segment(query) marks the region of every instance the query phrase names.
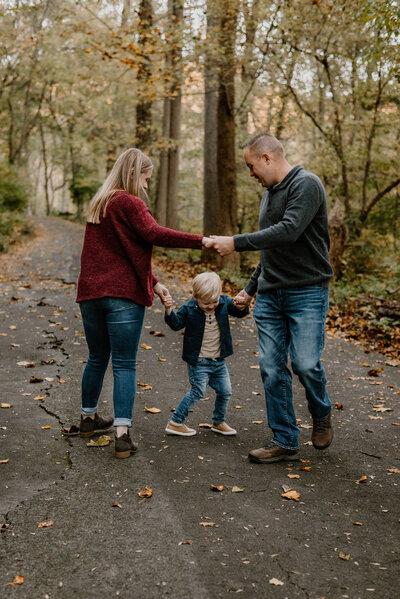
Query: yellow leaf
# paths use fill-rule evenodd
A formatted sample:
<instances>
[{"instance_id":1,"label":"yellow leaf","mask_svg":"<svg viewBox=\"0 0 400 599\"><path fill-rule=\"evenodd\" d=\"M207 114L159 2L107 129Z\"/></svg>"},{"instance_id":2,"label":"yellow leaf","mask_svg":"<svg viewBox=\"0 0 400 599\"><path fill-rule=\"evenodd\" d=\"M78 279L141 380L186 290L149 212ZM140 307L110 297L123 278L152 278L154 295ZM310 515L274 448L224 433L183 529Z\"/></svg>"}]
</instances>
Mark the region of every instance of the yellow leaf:
<instances>
[{"instance_id":1,"label":"yellow leaf","mask_svg":"<svg viewBox=\"0 0 400 599\"><path fill-rule=\"evenodd\" d=\"M106 446L113 442L112 438L106 435L102 435L96 440L91 440L90 442L86 443L86 446L91 447L101 447Z\"/></svg>"},{"instance_id":2,"label":"yellow leaf","mask_svg":"<svg viewBox=\"0 0 400 599\"><path fill-rule=\"evenodd\" d=\"M252 369L260 369L259 365L253 365L249 367Z\"/></svg>"},{"instance_id":3,"label":"yellow leaf","mask_svg":"<svg viewBox=\"0 0 400 599\"><path fill-rule=\"evenodd\" d=\"M41 427L43 429L49 429L51 428L51 424L48 424Z\"/></svg>"},{"instance_id":4,"label":"yellow leaf","mask_svg":"<svg viewBox=\"0 0 400 599\"><path fill-rule=\"evenodd\" d=\"M162 362L166 362L168 360L164 359L166 358L158 357L158 361Z\"/></svg>"},{"instance_id":5,"label":"yellow leaf","mask_svg":"<svg viewBox=\"0 0 400 599\"><path fill-rule=\"evenodd\" d=\"M162 411L159 409L154 407L150 408L144 406L144 411L145 411L149 413L153 413L154 414L159 413Z\"/></svg>"},{"instance_id":6,"label":"yellow leaf","mask_svg":"<svg viewBox=\"0 0 400 599\"><path fill-rule=\"evenodd\" d=\"M362 475L360 479L356 481L357 484L364 483L367 481L367 477L366 475Z\"/></svg>"},{"instance_id":7,"label":"yellow leaf","mask_svg":"<svg viewBox=\"0 0 400 599\"><path fill-rule=\"evenodd\" d=\"M38 523L38 528L45 528L53 526L54 522L51 520L47 521L46 521Z\"/></svg>"},{"instance_id":8,"label":"yellow leaf","mask_svg":"<svg viewBox=\"0 0 400 599\"><path fill-rule=\"evenodd\" d=\"M144 343L142 345L141 343L141 348L145 349L146 350L151 350L152 348L152 347Z\"/></svg>"},{"instance_id":9,"label":"yellow leaf","mask_svg":"<svg viewBox=\"0 0 400 599\"><path fill-rule=\"evenodd\" d=\"M300 479L300 475L296 474L288 474L287 476L292 479Z\"/></svg>"},{"instance_id":10,"label":"yellow leaf","mask_svg":"<svg viewBox=\"0 0 400 599\"><path fill-rule=\"evenodd\" d=\"M348 561L350 558L350 554L344 554L343 552L339 552L339 557L343 560Z\"/></svg>"},{"instance_id":11,"label":"yellow leaf","mask_svg":"<svg viewBox=\"0 0 400 599\"><path fill-rule=\"evenodd\" d=\"M35 396L34 399L35 400L44 400L47 396L46 394L42 395L38 394L40 395Z\"/></svg>"},{"instance_id":12,"label":"yellow leaf","mask_svg":"<svg viewBox=\"0 0 400 599\"><path fill-rule=\"evenodd\" d=\"M289 500L299 501L300 497L300 495L297 491L293 490L290 490L285 493L281 494L281 498L282 497Z\"/></svg>"},{"instance_id":13,"label":"yellow leaf","mask_svg":"<svg viewBox=\"0 0 400 599\"><path fill-rule=\"evenodd\" d=\"M389 470L388 468L388 472L398 474L400 474L400 469L396 468L390 468Z\"/></svg>"},{"instance_id":14,"label":"yellow leaf","mask_svg":"<svg viewBox=\"0 0 400 599\"><path fill-rule=\"evenodd\" d=\"M152 488L149 488L147 484L146 483L145 489L143 489L139 488L139 492L138 495L142 498L149 498L152 496L153 492Z\"/></svg>"},{"instance_id":15,"label":"yellow leaf","mask_svg":"<svg viewBox=\"0 0 400 599\"><path fill-rule=\"evenodd\" d=\"M232 493L235 493L244 492L244 488L241 488L235 485L232 488Z\"/></svg>"},{"instance_id":16,"label":"yellow leaf","mask_svg":"<svg viewBox=\"0 0 400 599\"><path fill-rule=\"evenodd\" d=\"M1 403L0 406L2 408L11 408L13 405L14 404L6 403Z\"/></svg>"},{"instance_id":17,"label":"yellow leaf","mask_svg":"<svg viewBox=\"0 0 400 599\"><path fill-rule=\"evenodd\" d=\"M252 423L256 424L260 424L263 423L263 420L253 420Z\"/></svg>"},{"instance_id":18,"label":"yellow leaf","mask_svg":"<svg viewBox=\"0 0 400 599\"><path fill-rule=\"evenodd\" d=\"M285 583L276 578L271 578L268 583L277 586L283 586L284 584Z\"/></svg>"},{"instance_id":19,"label":"yellow leaf","mask_svg":"<svg viewBox=\"0 0 400 599\"><path fill-rule=\"evenodd\" d=\"M4 464L9 462L9 459L2 459L1 461L0 459L0 464Z\"/></svg>"},{"instance_id":20,"label":"yellow leaf","mask_svg":"<svg viewBox=\"0 0 400 599\"><path fill-rule=\"evenodd\" d=\"M214 527L216 526L214 522L200 522L199 524L204 527Z\"/></svg>"}]
</instances>

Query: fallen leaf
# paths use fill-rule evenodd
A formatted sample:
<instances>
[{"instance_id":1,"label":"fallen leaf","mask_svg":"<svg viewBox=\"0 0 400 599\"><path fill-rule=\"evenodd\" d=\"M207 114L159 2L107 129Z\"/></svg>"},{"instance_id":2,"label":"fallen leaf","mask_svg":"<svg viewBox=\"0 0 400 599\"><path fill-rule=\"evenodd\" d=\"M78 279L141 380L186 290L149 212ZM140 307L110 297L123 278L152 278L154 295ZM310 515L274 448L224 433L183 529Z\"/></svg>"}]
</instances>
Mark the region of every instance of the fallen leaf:
<instances>
[{"instance_id":1,"label":"fallen leaf","mask_svg":"<svg viewBox=\"0 0 400 599\"><path fill-rule=\"evenodd\" d=\"M283 586L284 584L285 583L276 578L271 578L268 583L276 586Z\"/></svg>"},{"instance_id":2,"label":"fallen leaf","mask_svg":"<svg viewBox=\"0 0 400 599\"><path fill-rule=\"evenodd\" d=\"M373 377L378 377L379 375L383 370L382 368L373 368L368 371L368 376Z\"/></svg>"},{"instance_id":3,"label":"fallen leaf","mask_svg":"<svg viewBox=\"0 0 400 599\"><path fill-rule=\"evenodd\" d=\"M182 541L178 543L178 546L185 545L192 545L193 541L191 540L184 540L186 541Z\"/></svg>"},{"instance_id":4,"label":"fallen leaf","mask_svg":"<svg viewBox=\"0 0 400 599\"><path fill-rule=\"evenodd\" d=\"M38 528L45 528L53 526L54 522L51 520L47 521L46 521L38 523Z\"/></svg>"},{"instance_id":5,"label":"fallen leaf","mask_svg":"<svg viewBox=\"0 0 400 599\"><path fill-rule=\"evenodd\" d=\"M38 378L34 376L32 376L31 375L29 383L30 382L31 383L38 383L43 382L43 378Z\"/></svg>"},{"instance_id":6,"label":"fallen leaf","mask_svg":"<svg viewBox=\"0 0 400 599\"><path fill-rule=\"evenodd\" d=\"M10 583L8 584L15 585L20 585L24 583L25 581L25 580L24 576L18 575L13 579L12 583Z\"/></svg>"},{"instance_id":7,"label":"fallen leaf","mask_svg":"<svg viewBox=\"0 0 400 599\"><path fill-rule=\"evenodd\" d=\"M293 490L290 490L285 493L281 494L281 498L282 497L289 500L299 501L300 497L300 495L297 491Z\"/></svg>"},{"instance_id":8,"label":"fallen leaf","mask_svg":"<svg viewBox=\"0 0 400 599\"><path fill-rule=\"evenodd\" d=\"M198 458L200 461L204 460L204 457L199 455Z\"/></svg>"},{"instance_id":9,"label":"fallen leaf","mask_svg":"<svg viewBox=\"0 0 400 599\"><path fill-rule=\"evenodd\" d=\"M362 475L360 479L356 481L357 484L364 483L367 481L367 477L366 475Z\"/></svg>"},{"instance_id":10,"label":"fallen leaf","mask_svg":"<svg viewBox=\"0 0 400 599\"><path fill-rule=\"evenodd\" d=\"M214 527L216 526L214 522L201 522L198 524L204 527Z\"/></svg>"},{"instance_id":11,"label":"fallen leaf","mask_svg":"<svg viewBox=\"0 0 400 599\"><path fill-rule=\"evenodd\" d=\"M225 486L221 485L216 486L211 484L210 487L211 490L217 492L222 492L224 488L224 487Z\"/></svg>"},{"instance_id":12,"label":"fallen leaf","mask_svg":"<svg viewBox=\"0 0 400 599\"><path fill-rule=\"evenodd\" d=\"M398 474L400 474L400 469L396 468L390 468L389 470L388 468L388 472Z\"/></svg>"},{"instance_id":13,"label":"fallen leaf","mask_svg":"<svg viewBox=\"0 0 400 599\"><path fill-rule=\"evenodd\" d=\"M313 427L313 425L309 424L301 424L299 425L301 428L308 429L312 429Z\"/></svg>"},{"instance_id":14,"label":"fallen leaf","mask_svg":"<svg viewBox=\"0 0 400 599\"><path fill-rule=\"evenodd\" d=\"M162 362L166 362L168 360L164 359L166 358L158 357L158 361Z\"/></svg>"},{"instance_id":15,"label":"fallen leaf","mask_svg":"<svg viewBox=\"0 0 400 599\"><path fill-rule=\"evenodd\" d=\"M149 408L146 406L144 406L144 411L148 412L149 413L154 413L152 414L160 413L161 411L161 410L155 407Z\"/></svg>"},{"instance_id":16,"label":"fallen leaf","mask_svg":"<svg viewBox=\"0 0 400 599\"><path fill-rule=\"evenodd\" d=\"M212 424L208 423L198 423L198 427L207 429L211 429L212 428Z\"/></svg>"},{"instance_id":17,"label":"fallen leaf","mask_svg":"<svg viewBox=\"0 0 400 599\"><path fill-rule=\"evenodd\" d=\"M252 369L260 369L260 366L258 365L253 365L249 367Z\"/></svg>"},{"instance_id":18,"label":"fallen leaf","mask_svg":"<svg viewBox=\"0 0 400 599\"><path fill-rule=\"evenodd\" d=\"M2 459L1 461L0 459L0 464L4 464L9 462L9 459Z\"/></svg>"},{"instance_id":19,"label":"fallen leaf","mask_svg":"<svg viewBox=\"0 0 400 599\"><path fill-rule=\"evenodd\" d=\"M245 407L242 405L235 405L234 408L237 409L241 409Z\"/></svg>"},{"instance_id":20,"label":"fallen leaf","mask_svg":"<svg viewBox=\"0 0 400 599\"><path fill-rule=\"evenodd\" d=\"M312 467L310 466L303 466L305 467L301 467L300 470L309 472L309 470L310 472Z\"/></svg>"},{"instance_id":21,"label":"fallen leaf","mask_svg":"<svg viewBox=\"0 0 400 599\"><path fill-rule=\"evenodd\" d=\"M363 523L361 522L355 521L354 520L353 525L358 526L363 526Z\"/></svg>"},{"instance_id":22,"label":"fallen leaf","mask_svg":"<svg viewBox=\"0 0 400 599\"><path fill-rule=\"evenodd\" d=\"M35 367L35 363L33 362L23 361L17 362L17 365L22 366L24 366L26 368L30 368Z\"/></svg>"},{"instance_id":23,"label":"fallen leaf","mask_svg":"<svg viewBox=\"0 0 400 599\"><path fill-rule=\"evenodd\" d=\"M350 559L350 554L344 554L343 552L339 552L339 555L340 559L347 561Z\"/></svg>"},{"instance_id":24,"label":"fallen leaf","mask_svg":"<svg viewBox=\"0 0 400 599\"><path fill-rule=\"evenodd\" d=\"M0 403L0 407L3 408L12 408L13 404L7 403Z\"/></svg>"},{"instance_id":25,"label":"fallen leaf","mask_svg":"<svg viewBox=\"0 0 400 599\"><path fill-rule=\"evenodd\" d=\"M58 382L61 384L65 384L66 382L67 381L61 378L60 377Z\"/></svg>"},{"instance_id":26,"label":"fallen leaf","mask_svg":"<svg viewBox=\"0 0 400 599\"><path fill-rule=\"evenodd\" d=\"M244 492L245 489L243 488L237 487L239 486L234 485L232 488L232 493L235 493Z\"/></svg>"},{"instance_id":27,"label":"fallen leaf","mask_svg":"<svg viewBox=\"0 0 400 599\"><path fill-rule=\"evenodd\" d=\"M152 348L152 347L144 343L142 345L141 343L141 348L145 349L146 350L151 350Z\"/></svg>"},{"instance_id":28,"label":"fallen leaf","mask_svg":"<svg viewBox=\"0 0 400 599\"><path fill-rule=\"evenodd\" d=\"M120 504L115 502L115 503L112 504L112 507L116 507L122 509L123 509L121 505Z\"/></svg>"},{"instance_id":29,"label":"fallen leaf","mask_svg":"<svg viewBox=\"0 0 400 599\"><path fill-rule=\"evenodd\" d=\"M138 383L138 384L141 388L143 390L152 390L152 386L148 384L142 383Z\"/></svg>"},{"instance_id":30,"label":"fallen leaf","mask_svg":"<svg viewBox=\"0 0 400 599\"><path fill-rule=\"evenodd\" d=\"M35 395L34 400L44 400L47 396L46 394L40 395L40 394L36 396Z\"/></svg>"},{"instance_id":31,"label":"fallen leaf","mask_svg":"<svg viewBox=\"0 0 400 599\"><path fill-rule=\"evenodd\" d=\"M43 429L51 429L51 424L48 424L41 427Z\"/></svg>"},{"instance_id":32,"label":"fallen leaf","mask_svg":"<svg viewBox=\"0 0 400 599\"><path fill-rule=\"evenodd\" d=\"M87 443L86 442L86 446L91 447L100 447L107 446L114 441L113 440L112 438L106 435L102 435L96 440L92 440Z\"/></svg>"},{"instance_id":33,"label":"fallen leaf","mask_svg":"<svg viewBox=\"0 0 400 599\"><path fill-rule=\"evenodd\" d=\"M16 328L18 327L14 325L10 325L9 328L9 329L14 330L18 329Z\"/></svg>"},{"instance_id":34,"label":"fallen leaf","mask_svg":"<svg viewBox=\"0 0 400 599\"><path fill-rule=\"evenodd\" d=\"M291 479L300 479L300 475L296 474L288 474L287 476Z\"/></svg>"},{"instance_id":35,"label":"fallen leaf","mask_svg":"<svg viewBox=\"0 0 400 599\"><path fill-rule=\"evenodd\" d=\"M149 333L155 337L164 337L165 335L166 334L160 331L150 331Z\"/></svg>"},{"instance_id":36,"label":"fallen leaf","mask_svg":"<svg viewBox=\"0 0 400 599\"><path fill-rule=\"evenodd\" d=\"M8 523L4 523L0 525L0 532L3 532L9 528L10 524Z\"/></svg>"},{"instance_id":37,"label":"fallen leaf","mask_svg":"<svg viewBox=\"0 0 400 599\"><path fill-rule=\"evenodd\" d=\"M263 423L263 420L253 420L252 423L256 424L260 424Z\"/></svg>"},{"instance_id":38,"label":"fallen leaf","mask_svg":"<svg viewBox=\"0 0 400 599\"><path fill-rule=\"evenodd\" d=\"M391 412L394 410L391 408L386 407L379 405L374 405L372 409L373 411L382 413L387 412Z\"/></svg>"},{"instance_id":39,"label":"fallen leaf","mask_svg":"<svg viewBox=\"0 0 400 599\"><path fill-rule=\"evenodd\" d=\"M54 382L55 379L50 377L45 377L45 380L48 382Z\"/></svg>"},{"instance_id":40,"label":"fallen leaf","mask_svg":"<svg viewBox=\"0 0 400 599\"><path fill-rule=\"evenodd\" d=\"M22 393L21 396L30 396L33 394L31 393Z\"/></svg>"},{"instance_id":41,"label":"fallen leaf","mask_svg":"<svg viewBox=\"0 0 400 599\"><path fill-rule=\"evenodd\" d=\"M343 405L341 403L337 402L335 402L334 407L339 410L342 410L343 409Z\"/></svg>"},{"instance_id":42,"label":"fallen leaf","mask_svg":"<svg viewBox=\"0 0 400 599\"><path fill-rule=\"evenodd\" d=\"M143 489L139 488L139 492L138 495L142 498L149 498L152 496L153 492L152 488L149 488L147 484L146 483L145 489Z\"/></svg>"}]
</instances>

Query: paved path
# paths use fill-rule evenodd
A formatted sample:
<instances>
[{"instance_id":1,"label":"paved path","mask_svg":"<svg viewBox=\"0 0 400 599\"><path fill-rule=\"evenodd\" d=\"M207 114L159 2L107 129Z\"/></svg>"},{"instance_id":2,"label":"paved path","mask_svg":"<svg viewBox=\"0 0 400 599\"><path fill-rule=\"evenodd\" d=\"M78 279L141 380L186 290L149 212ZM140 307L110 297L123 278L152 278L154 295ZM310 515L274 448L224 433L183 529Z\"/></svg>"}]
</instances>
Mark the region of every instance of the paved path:
<instances>
[{"instance_id":1,"label":"paved path","mask_svg":"<svg viewBox=\"0 0 400 599\"><path fill-rule=\"evenodd\" d=\"M252 318L231 322L237 352L228 362L234 390L228 421L240 431L236 438L222 438L201 427L194 438L184 439L164 435L165 423L187 388L186 370L180 357L182 337L166 328L158 302L147 313L141 342L152 348L139 351L138 381L151 384L152 390L138 390L134 414L134 437L141 443L137 455L127 460L115 460L112 446L91 449L78 437L64 438L62 429L78 422L80 381L86 349L78 307L74 302L83 227L52 217L38 222L37 237L1 259L0 344L2 367L0 383L1 402L13 407L0 409L0 459L9 461L0 465L0 597L83 599L103 597L225 599L239 594L246 598L394 598L398 596L399 552L399 474L389 470L400 469L399 442L400 370L385 364L385 358L342 341L329 339L324 356L332 401L344 406L334 411L335 441L326 452L316 452L310 445L310 419L301 387L295 384L296 410L301 428L302 462L255 465L247 462L248 449L266 444L268 432L256 354L256 333ZM209 399L199 402L187 422L194 426L211 421L212 390ZM188 287L168 273L156 273L168 284L178 303L187 297ZM100 403L102 413L111 413L112 380L108 373ZM287 487L300 492L300 501L286 500L281 495ZM154 490L151 499L141 499L137 493L147 485ZM145 413L144 406L162 409L158 414ZM22 585L9 585L18 575L25 577ZM211 492L210 485L224 485L223 492ZM378 377L368 377L369 369L380 369ZM50 521L54 524L40 529L38 523ZM164 331L165 337L154 337L153 331ZM17 362L34 362L30 369ZM30 383L30 376L44 381Z\"/></svg>"}]
</instances>

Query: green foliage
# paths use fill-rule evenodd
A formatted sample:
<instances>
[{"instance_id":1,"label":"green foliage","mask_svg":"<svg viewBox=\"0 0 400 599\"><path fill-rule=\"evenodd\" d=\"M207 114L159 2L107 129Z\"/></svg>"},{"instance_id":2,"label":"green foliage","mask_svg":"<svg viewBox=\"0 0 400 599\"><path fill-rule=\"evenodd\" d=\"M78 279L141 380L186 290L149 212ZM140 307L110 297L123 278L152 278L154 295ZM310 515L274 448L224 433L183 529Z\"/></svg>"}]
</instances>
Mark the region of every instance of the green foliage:
<instances>
[{"instance_id":1,"label":"green foliage","mask_svg":"<svg viewBox=\"0 0 400 599\"><path fill-rule=\"evenodd\" d=\"M0 211L0 252L6 252L17 239L24 235L28 235L31 231L31 227L27 221L25 216L21 212L15 211L8 212Z\"/></svg>"},{"instance_id":2,"label":"green foliage","mask_svg":"<svg viewBox=\"0 0 400 599\"><path fill-rule=\"evenodd\" d=\"M20 211L27 207L28 196L26 190L19 182L16 172L10 167L4 165L0 165L0 212L9 211Z\"/></svg>"}]
</instances>

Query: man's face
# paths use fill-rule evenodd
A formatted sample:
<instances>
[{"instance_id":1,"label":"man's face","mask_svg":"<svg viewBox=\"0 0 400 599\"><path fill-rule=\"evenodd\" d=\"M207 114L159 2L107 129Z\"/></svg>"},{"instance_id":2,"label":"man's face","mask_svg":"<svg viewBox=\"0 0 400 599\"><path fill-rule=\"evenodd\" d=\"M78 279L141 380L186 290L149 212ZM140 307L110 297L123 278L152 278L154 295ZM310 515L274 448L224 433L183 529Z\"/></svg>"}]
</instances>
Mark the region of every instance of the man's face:
<instances>
[{"instance_id":1,"label":"man's face","mask_svg":"<svg viewBox=\"0 0 400 599\"><path fill-rule=\"evenodd\" d=\"M259 157L251 152L248 147L244 151L244 158L248 168L250 176L256 178L262 186L269 187L275 184L274 171L270 156L264 153Z\"/></svg>"}]
</instances>

